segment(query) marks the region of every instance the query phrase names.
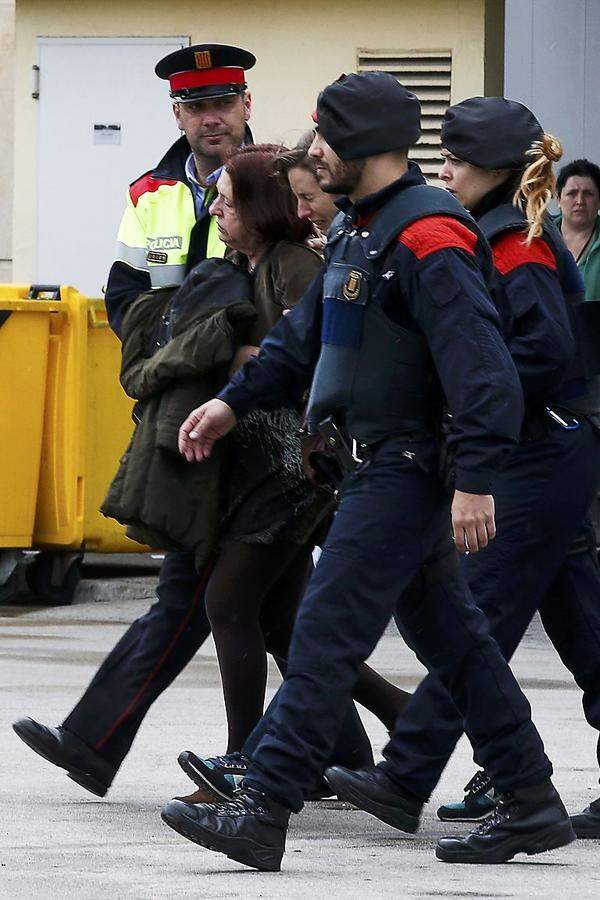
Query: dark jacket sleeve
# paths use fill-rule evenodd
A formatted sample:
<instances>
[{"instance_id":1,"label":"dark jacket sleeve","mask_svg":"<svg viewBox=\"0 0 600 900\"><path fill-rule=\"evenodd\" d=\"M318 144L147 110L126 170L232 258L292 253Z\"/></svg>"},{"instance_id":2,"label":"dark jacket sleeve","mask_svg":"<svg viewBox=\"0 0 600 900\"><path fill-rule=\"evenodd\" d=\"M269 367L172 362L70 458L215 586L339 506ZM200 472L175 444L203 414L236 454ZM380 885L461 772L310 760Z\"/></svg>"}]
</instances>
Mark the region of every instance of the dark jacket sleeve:
<instances>
[{"instance_id":1,"label":"dark jacket sleeve","mask_svg":"<svg viewBox=\"0 0 600 900\"><path fill-rule=\"evenodd\" d=\"M560 283L553 251L542 239L534 239L530 245L525 244L521 233L514 233L507 236L493 252L502 287L501 299L509 308L500 314L509 323L504 336L518 372L528 408L548 401L556 388L560 386L575 349L566 303Z\"/></svg>"},{"instance_id":2,"label":"dark jacket sleeve","mask_svg":"<svg viewBox=\"0 0 600 900\"><path fill-rule=\"evenodd\" d=\"M499 317L488 292L480 270L472 254L450 246L419 256L400 243L396 252L400 257L398 264L404 284L404 293L412 314L426 336L452 418L452 429L448 441L455 453L457 489L478 494L491 493L494 473L518 440L523 414L523 398L516 369L501 335Z\"/></svg>"},{"instance_id":3,"label":"dark jacket sleeve","mask_svg":"<svg viewBox=\"0 0 600 900\"><path fill-rule=\"evenodd\" d=\"M320 271L299 304L276 324L262 342L259 355L248 361L235 375L218 397L231 407L239 419L253 409L271 410L286 406L301 408L305 392L310 385L320 350L322 295L323 277Z\"/></svg>"},{"instance_id":4,"label":"dark jacket sleeve","mask_svg":"<svg viewBox=\"0 0 600 900\"><path fill-rule=\"evenodd\" d=\"M108 278L105 296L105 302L109 323L114 332L120 337L123 318L130 304L141 294L151 290L151 282L149 273L135 269L121 261L115 261L111 267Z\"/></svg>"}]
</instances>

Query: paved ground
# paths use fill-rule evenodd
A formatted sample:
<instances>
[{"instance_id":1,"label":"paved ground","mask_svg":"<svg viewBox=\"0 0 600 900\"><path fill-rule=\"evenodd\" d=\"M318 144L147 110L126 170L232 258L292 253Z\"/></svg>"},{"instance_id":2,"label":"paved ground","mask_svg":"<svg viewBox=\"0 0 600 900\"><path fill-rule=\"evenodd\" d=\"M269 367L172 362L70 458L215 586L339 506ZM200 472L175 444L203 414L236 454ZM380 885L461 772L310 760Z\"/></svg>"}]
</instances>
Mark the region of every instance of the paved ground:
<instances>
[{"instance_id":1,"label":"paved ground","mask_svg":"<svg viewBox=\"0 0 600 900\"><path fill-rule=\"evenodd\" d=\"M152 580L148 574L119 592L123 597L106 604L92 601L103 593L84 586L76 606L57 608L22 606L0 607L0 681L3 699L0 712L0 897L93 900L101 898L285 898L291 900L326 894L328 898L384 898L491 897L600 898L599 843L582 841L563 850L494 867L447 866L436 861L432 850L437 837L448 830L434 817L438 802L455 797L472 772L468 747L461 743L423 820L419 836L406 837L365 814L326 803L312 804L292 822L282 874L259 874L189 843L163 825L158 815L161 803L190 786L176 765L176 754L186 746L212 754L223 750L225 729L218 670L212 646L206 646L176 683L153 708L122 771L107 798L98 801L22 745L9 726L14 717L27 714L52 724L60 721L125 625L144 609ZM579 810L598 794L594 736L582 718L579 692L534 624L515 661L515 669L526 688L556 770L556 781L569 807ZM385 635L373 658L374 665L404 688L416 686L422 670L394 633ZM384 730L367 714L365 720L376 747L381 745ZM270 689L278 683L273 674Z\"/></svg>"}]
</instances>

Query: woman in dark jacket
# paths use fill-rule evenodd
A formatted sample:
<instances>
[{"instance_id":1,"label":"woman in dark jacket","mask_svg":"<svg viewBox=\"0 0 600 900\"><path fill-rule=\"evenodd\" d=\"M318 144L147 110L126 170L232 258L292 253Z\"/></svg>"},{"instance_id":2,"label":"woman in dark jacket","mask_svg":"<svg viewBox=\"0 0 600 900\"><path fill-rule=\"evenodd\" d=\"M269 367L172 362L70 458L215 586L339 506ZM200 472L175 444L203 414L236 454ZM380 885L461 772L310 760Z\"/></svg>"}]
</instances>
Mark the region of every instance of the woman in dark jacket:
<instances>
[{"instance_id":1,"label":"woman in dark jacket","mask_svg":"<svg viewBox=\"0 0 600 900\"><path fill-rule=\"evenodd\" d=\"M478 604L489 616L493 634L507 659L514 653L535 611L539 610L544 629L583 692L584 711L590 726L600 731L600 582L591 527L586 517L595 492L600 454L600 435L592 421L600 406L600 398L583 362L582 331L577 324L583 305L583 284L573 260L546 210L555 185L552 164L563 154L559 141L544 132L534 115L522 104L499 98L473 98L447 110L442 129L443 165L440 176L449 190L469 209L491 243L494 267L492 286L494 299L504 321L505 337L523 386L526 409L520 443L499 475L495 491L498 535L490 548L465 560L469 583ZM441 807L439 817L448 820L480 817L493 806L490 779L480 771L468 785L464 801ZM600 800L597 806L572 820L578 837L600 836ZM453 718L441 719L443 732Z\"/></svg>"},{"instance_id":2,"label":"woman in dark jacket","mask_svg":"<svg viewBox=\"0 0 600 900\"><path fill-rule=\"evenodd\" d=\"M311 552L332 511L332 494L312 486L302 471L300 436L301 415L298 410L282 409L272 413L254 413L239 423L233 434L232 460L225 480L226 501L219 538L216 562L206 589L206 607L217 649L228 721L227 755L217 761L233 774L242 774L245 768L240 752L246 738L262 715L267 671L266 650L285 660L297 607L312 563ZM231 258L253 275L256 318L245 344L237 350L231 368L232 372L257 351L262 339L283 314L297 304L321 265L321 257L303 243L312 231L310 221L297 217L294 198L286 179L275 172L276 148L266 144L247 147L231 157L218 180L218 195L210 210L217 219L220 237L234 253ZM391 685L365 666L355 695L390 728L408 695ZM191 763L199 758L187 753L182 763L190 775L196 774Z\"/></svg>"}]
</instances>

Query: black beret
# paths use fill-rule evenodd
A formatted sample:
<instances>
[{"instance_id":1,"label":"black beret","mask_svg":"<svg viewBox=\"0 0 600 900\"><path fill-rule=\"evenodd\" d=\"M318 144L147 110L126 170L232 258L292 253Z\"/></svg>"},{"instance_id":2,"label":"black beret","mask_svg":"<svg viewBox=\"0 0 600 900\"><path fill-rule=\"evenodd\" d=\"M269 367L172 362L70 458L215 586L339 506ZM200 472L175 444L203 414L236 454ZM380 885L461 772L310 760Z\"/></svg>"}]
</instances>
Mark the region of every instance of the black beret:
<instances>
[{"instance_id":1,"label":"black beret","mask_svg":"<svg viewBox=\"0 0 600 900\"><path fill-rule=\"evenodd\" d=\"M416 96L410 92L391 74L380 72L366 72L345 76L328 86L320 93L317 103L316 117L319 130L325 140L342 160L352 160L401 149L415 144L420 136L420 103Z\"/></svg>"},{"instance_id":2,"label":"black beret","mask_svg":"<svg viewBox=\"0 0 600 900\"><path fill-rule=\"evenodd\" d=\"M441 134L441 145L458 158L483 169L511 169L522 168L529 161L526 154L534 142L543 139L543 129L533 113L523 104L500 97L474 97L448 108L443 119Z\"/></svg>"},{"instance_id":3,"label":"black beret","mask_svg":"<svg viewBox=\"0 0 600 900\"><path fill-rule=\"evenodd\" d=\"M256 59L252 53L238 47L220 44L201 44L183 48L171 53L159 61L154 69L158 77L169 80L171 89L170 94L172 98L180 102L192 101L241 93L247 88L244 71L254 66Z\"/></svg>"}]
</instances>

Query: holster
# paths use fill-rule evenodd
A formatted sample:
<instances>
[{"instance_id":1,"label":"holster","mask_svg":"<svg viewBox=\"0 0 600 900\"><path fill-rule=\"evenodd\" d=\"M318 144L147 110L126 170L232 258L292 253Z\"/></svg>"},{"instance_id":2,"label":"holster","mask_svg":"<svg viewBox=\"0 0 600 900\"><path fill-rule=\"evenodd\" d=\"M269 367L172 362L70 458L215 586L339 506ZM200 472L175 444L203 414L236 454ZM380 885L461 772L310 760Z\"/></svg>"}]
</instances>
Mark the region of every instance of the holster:
<instances>
[{"instance_id":1,"label":"holster","mask_svg":"<svg viewBox=\"0 0 600 900\"><path fill-rule=\"evenodd\" d=\"M317 433L309 434L302 432L302 447L303 465L305 473L310 480L317 485L329 487L333 490L337 490L345 475L362 462L354 455L349 441L335 423L332 417L328 417L317 425Z\"/></svg>"}]
</instances>

